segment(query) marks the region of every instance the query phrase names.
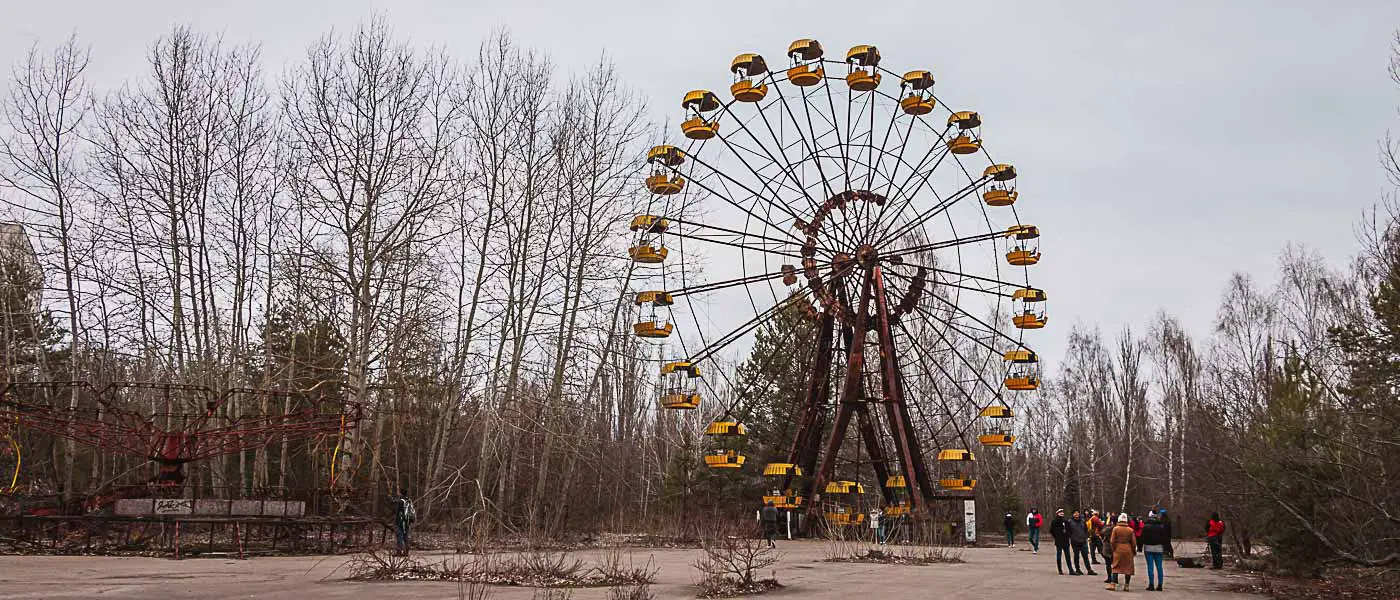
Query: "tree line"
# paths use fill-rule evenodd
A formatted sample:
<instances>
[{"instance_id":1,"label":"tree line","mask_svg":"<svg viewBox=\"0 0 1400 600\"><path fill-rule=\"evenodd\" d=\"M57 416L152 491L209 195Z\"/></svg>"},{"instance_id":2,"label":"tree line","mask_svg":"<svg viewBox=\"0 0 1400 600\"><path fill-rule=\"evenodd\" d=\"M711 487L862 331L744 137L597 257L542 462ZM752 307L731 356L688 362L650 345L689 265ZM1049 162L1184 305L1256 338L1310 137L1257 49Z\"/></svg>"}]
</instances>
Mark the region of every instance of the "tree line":
<instances>
[{"instance_id":1,"label":"tree line","mask_svg":"<svg viewBox=\"0 0 1400 600\"><path fill-rule=\"evenodd\" d=\"M496 527L559 530L647 511L650 477L668 458L676 425L653 418L649 351L629 336L625 222L647 199L637 176L645 148L660 137L639 98L604 59L583 73L559 73L546 54L517 46L505 32L494 34L467 62L399 39L382 19L348 33L328 33L279 72L269 73L256 45L237 45L179 26L149 45L145 71L108 90L89 84L90 50L74 37L52 49L36 46L14 66L4 99L0 154L0 198L8 218L24 226L41 262L33 267L6 260L5 380L173 381L221 390L243 387L313 391L353 399L367 411L343 445L348 485L366 494L372 512L386 493L400 490L417 496L423 517ZM327 458L300 456L285 444L192 467L191 488L236 496L311 484L324 477ZM33 439L33 484L71 496L134 480L130 463L67 443ZM89 400L74 391L46 400L76 410ZM224 407L237 414L279 410L265 405Z\"/></svg>"}]
</instances>

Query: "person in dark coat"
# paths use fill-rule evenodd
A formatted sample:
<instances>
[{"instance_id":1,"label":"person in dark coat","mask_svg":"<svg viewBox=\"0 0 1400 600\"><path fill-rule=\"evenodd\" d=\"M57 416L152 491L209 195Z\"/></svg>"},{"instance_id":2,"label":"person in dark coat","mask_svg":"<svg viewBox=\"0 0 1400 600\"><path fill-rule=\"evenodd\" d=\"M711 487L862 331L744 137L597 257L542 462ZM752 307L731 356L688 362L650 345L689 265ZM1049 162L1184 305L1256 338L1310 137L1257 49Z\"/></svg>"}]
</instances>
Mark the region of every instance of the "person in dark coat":
<instances>
[{"instance_id":1,"label":"person in dark coat","mask_svg":"<svg viewBox=\"0 0 1400 600\"><path fill-rule=\"evenodd\" d=\"M1174 533L1172 523L1166 509L1158 510L1158 517L1162 524L1166 530L1168 539L1174 539ZM1165 557L1167 560L1174 558L1174 552L1172 547L1169 544Z\"/></svg>"},{"instance_id":2,"label":"person in dark coat","mask_svg":"<svg viewBox=\"0 0 1400 600\"><path fill-rule=\"evenodd\" d=\"M1070 567L1071 574L1075 574L1073 568L1072 559L1069 547L1069 520L1065 518L1064 509L1057 509L1055 516L1050 525L1049 532L1053 539L1056 549L1056 556L1057 570L1060 575L1064 575L1064 567Z\"/></svg>"},{"instance_id":3,"label":"person in dark coat","mask_svg":"<svg viewBox=\"0 0 1400 600\"><path fill-rule=\"evenodd\" d=\"M778 531L779 512L770 500L761 510L760 514L764 535L769 548L775 547L774 538Z\"/></svg>"},{"instance_id":4,"label":"person in dark coat","mask_svg":"<svg viewBox=\"0 0 1400 600\"><path fill-rule=\"evenodd\" d=\"M416 509L410 499L402 493L391 497L391 502L394 508L394 521L396 540L396 550L400 556L408 556L411 544L411 535L410 528L412 523L416 521Z\"/></svg>"},{"instance_id":5,"label":"person in dark coat","mask_svg":"<svg viewBox=\"0 0 1400 600\"><path fill-rule=\"evenodd\" d=\"M1098 575L1092 568L1088 548L1088 542L1089 534L1087 524L1083 519L1081 511L1075 510L1068 525L1070 543L1073 556L1073 575L1084 575L1083 569L1087 569L1089 575ZM1082 569L1080 563L1081 555L1083 560Z\"/></svg>"},{"instance_id":6,"label":"person in dark coat","mask_svg":"<svg viewBox=\"0 0 1400 600\"><path fill-rule=\"evenodd\" d=\"M1117 580L1117 575L1113 569L1114 548L1108 542L1109 535L1114 526L1117 515L1113 513L1108 513L1105 517L1105 524L1102 533L1103 543L1101 544L1100 551L1104 559L1104 563L1107 574L1104 584L1109 584L1108 589L1112 590L1116 586Z\"/></svg>"},{"instance_id":7,"label":"person in dark coat","mask_svg":"<svg viewBox=\"0 0 1400 600\"><path fill-rule=\"evenodd\" d=\"M1010 512L1006 512L1003 523L1007 537L1007 543L1008 547L1014 546L1015 520Z\"/></svg>"},{"instance_id":8,"label":"person in dark coat","mask_svg":"<svg viewBox=\"0 0 1400 600\"><path fill-rule=\"evenodd\" d=\"M1138 540L1139 548L1145 556L1149 584L1147 591L1162 591L1162 586L1164 573L1163 568L1164 555L1171 552L1171 540L1169 528L1154 514L1150 514L1142 535Z\"/></svg>"}]
</instances>

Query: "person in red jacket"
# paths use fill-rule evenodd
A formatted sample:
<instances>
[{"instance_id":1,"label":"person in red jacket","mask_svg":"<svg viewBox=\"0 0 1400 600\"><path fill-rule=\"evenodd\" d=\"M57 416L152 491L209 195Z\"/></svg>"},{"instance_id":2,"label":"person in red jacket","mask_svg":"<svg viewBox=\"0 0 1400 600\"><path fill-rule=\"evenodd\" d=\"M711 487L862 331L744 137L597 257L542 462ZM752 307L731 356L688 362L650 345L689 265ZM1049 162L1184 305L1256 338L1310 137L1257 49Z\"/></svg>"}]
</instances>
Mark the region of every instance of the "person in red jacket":
<instances>
[{"instance_id":1,"label":"person in red jacket","mask_svg":"<svg viewBox=\"0 0 1400 600\"><path fill-rule=\"evenodd\" d=\"M1217 570L1223 568L1222 548L1223 534L1225 530L1225 524L1220 518L1217 512L1213 512L1208 521L1206 527L1207 542L1209 547L1212 559L1212 568Z\"/></svg>"},{"instance_id":2,"label":"person in red jacket","mask_svg":"<svg viewBox=\"0 0 1400 600\"><path fill-rule=\"evenodd\" d=\"M1032 547L1033 554L1038 554L1040 531L1043 523L1043 519L1038 510L1032 509L1027 516L1028 540Z\"/></svg>"},{"instance_id":3,"label":"person in red jacket","mask_svg":"<svg viewBox=\"0 0 1400 600\"><path fill-rule=\"evenodd\" d=\"M1133 516L1130 521L1130 526L1133 530L1136 537L1141 537L1144 526L1143 520L1139 517Z\"/></svg>"}]
</instances>

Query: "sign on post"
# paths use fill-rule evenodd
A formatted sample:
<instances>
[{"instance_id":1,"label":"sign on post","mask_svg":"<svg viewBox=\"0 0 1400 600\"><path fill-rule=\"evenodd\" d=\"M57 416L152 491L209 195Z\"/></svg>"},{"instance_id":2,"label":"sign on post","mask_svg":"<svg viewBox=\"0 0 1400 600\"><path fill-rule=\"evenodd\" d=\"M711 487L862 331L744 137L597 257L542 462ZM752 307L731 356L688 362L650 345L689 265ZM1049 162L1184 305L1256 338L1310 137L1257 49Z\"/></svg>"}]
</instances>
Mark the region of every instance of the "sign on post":
<instances>
[{"instance_id":1,"label":"sign on post","mask_svg":"<svg viewBox=\"0 0 1400 600\"><path fill-rule=\"evenodd\" d=\"M969 499L964 501L964 538L966 543L971 544L975 544L976 540L976 521L975 500Z\"/></svg>"}]
</instances>

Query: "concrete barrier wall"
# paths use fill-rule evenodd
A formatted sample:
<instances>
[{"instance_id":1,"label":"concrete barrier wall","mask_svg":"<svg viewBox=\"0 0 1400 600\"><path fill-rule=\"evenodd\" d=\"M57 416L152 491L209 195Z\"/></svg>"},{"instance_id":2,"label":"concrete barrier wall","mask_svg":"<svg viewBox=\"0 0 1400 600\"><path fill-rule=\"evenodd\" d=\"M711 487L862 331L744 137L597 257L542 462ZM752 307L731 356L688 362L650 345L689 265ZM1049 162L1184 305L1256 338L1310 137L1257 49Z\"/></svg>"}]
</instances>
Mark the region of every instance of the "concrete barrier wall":
<instances>
[{"instance_id":1,"label":"concrete barrier wall","mask_svg":"<svg viewBox=\"0 0 1400 600\"><path fill-rule=\"evenodd\" d=\"M118 499L114 506L114 514L121 516L178 516L183 515L206 516L264 517L300 517L305 515L305 502L272 500L166 499L138 498L138 499Z\"/></svg>"}]
</instances>

